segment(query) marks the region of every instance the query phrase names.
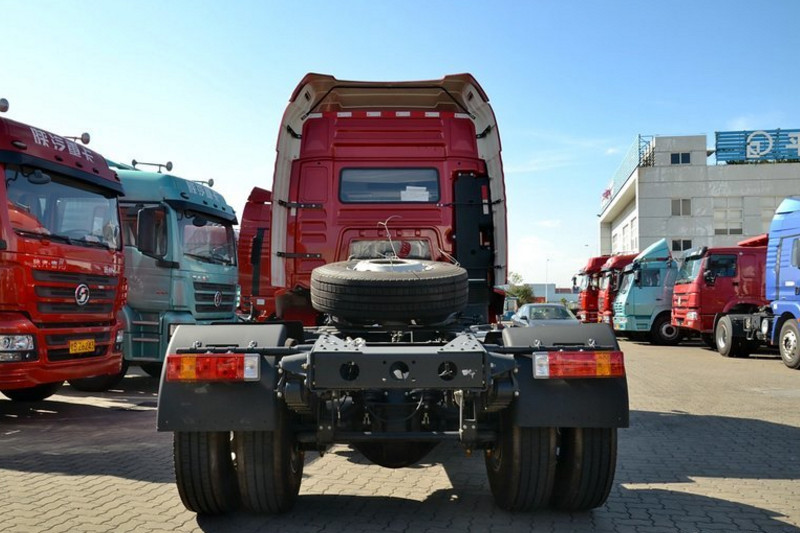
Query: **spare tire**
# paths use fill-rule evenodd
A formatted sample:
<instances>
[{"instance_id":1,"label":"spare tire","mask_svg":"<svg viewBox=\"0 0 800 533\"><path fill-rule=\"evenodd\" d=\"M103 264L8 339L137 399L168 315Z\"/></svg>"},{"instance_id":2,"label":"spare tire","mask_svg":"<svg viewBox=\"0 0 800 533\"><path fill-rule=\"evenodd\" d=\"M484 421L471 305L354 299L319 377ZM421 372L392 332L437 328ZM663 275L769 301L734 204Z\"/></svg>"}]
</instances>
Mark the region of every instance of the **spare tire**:
<instances>
[{"instance_id":1,"label":"spare tire","mask_svg":"<svg viewBox=\"0 0 800 533\"><path fill-rule=\"evenodd\" d=\"M413 322L420 323L439 323L465 308L468 297L468 275L466 270L450 263L401 259L372 259L331 263L315 268L311 276L311 304L317 311L355 323Z\"/></svg>"}]
</instances>

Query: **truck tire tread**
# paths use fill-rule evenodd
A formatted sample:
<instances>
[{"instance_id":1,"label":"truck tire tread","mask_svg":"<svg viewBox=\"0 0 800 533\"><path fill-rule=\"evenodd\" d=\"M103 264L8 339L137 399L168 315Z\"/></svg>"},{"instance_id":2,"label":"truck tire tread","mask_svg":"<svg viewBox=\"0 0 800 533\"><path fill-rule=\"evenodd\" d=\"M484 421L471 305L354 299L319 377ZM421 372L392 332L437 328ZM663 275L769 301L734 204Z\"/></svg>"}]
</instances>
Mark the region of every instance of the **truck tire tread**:
<instances>
[{"instance_id":1,"label":"truck tire tread","mask_svg":"<svg viewBox=\"0 0 800 533\"><path fill-rule=\"evenodd\" d=\"M186 508L199 514L215 515L235 510L239 504L239 498L234 468L231 457L230 432L174 432L174 459L176 482L181 500Z\"/></svg>"},{"instance_id":2,"label":"truck tire tread","mask_svg":"<svg viewBox=\"0 0 800 533\"><path fill-rule=\"evenodd\" d=\"M567 511L585 511L603 505L608 498L615 474L617 446L617 428L563 428L561 432L560 449L556 473L552 504L554 508Z\"/></svg>"}]
</instances>

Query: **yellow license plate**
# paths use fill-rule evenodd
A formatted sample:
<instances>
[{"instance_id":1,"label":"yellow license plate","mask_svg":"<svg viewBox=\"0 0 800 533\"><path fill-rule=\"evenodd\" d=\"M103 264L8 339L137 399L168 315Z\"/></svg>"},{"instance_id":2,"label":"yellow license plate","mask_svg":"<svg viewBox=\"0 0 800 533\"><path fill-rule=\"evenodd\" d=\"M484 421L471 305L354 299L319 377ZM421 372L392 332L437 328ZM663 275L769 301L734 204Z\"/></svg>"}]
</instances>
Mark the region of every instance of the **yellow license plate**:
<instances>
[{"instance_id":1,"label":"yellow license plate","mask_svg":"<svg viewBox=\"0 0 800 533\"><path fill-rule=\"evenodd\" d=\"M94 339L86 339L84 340L73 340L69 341L69 353L74 354L92 352L95 350L95 343Z\"/></svg>"}]
</instances>

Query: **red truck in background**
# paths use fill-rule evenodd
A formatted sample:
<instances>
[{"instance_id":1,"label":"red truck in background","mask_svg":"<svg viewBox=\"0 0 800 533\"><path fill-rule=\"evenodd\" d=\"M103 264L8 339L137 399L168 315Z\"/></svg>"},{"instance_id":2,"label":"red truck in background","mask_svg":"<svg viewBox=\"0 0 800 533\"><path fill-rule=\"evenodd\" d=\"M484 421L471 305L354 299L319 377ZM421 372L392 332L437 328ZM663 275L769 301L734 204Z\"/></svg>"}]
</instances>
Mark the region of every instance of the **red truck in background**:
<instances>
[{"instance_id":1,"label":"red truck in background","mask_svg":"<svg viewBox=\"0 0 800 533\"><path fill-rule=\"evenodd\" d=\"M312 269L339 261L396 255L399 259L445 261L453 259L469 272L469 302L463 314L485 324L503 312L503 295L492 288L506 282L505 211L494 207L505 195L503 182L497 177L501 171L499 139L488 135L489 131L474 131L474 115L451 96L470 82L475 86L471 99L488 100L469 75L455 75L419 86L410 83L388 84L376 89L359 82L343 84L332 77L309 74L292 95L283 122L290 124L310 88L328 99L309 110L301 131L285 131L278 140L274 190L253 189L243 211L239 241L240 284L242 291L242 308L263 319L297 319L314 326L322 316L312 308L309 293ZM367 90L396 94L393 110L371 111L369 104L351 112L342 104ZM477 111L487 113L487 125L490 109L487 103Z\"/></svg>"},{"instance_id":2,"label":"red truck in background","mask_svg":"<svg viewBox=\"0 0 800 533\"><path fill-rule=\"evenodd\" d=\"M620 285L624 268L631 263L638 254L627 254L623 255L611 255L602 266L600 272L598 286L598 302L597 321L613 325L613 309L614 301Z\"/></svg>"},{"instance_id":3,"label":"red truck in background","mask_svg":"<svg viewBox=\"0 0 800 533\"><path fill-rule=\"evenodd\" d=\"M123 260L117 199L123 192L119 179L108 167L103 157L70 138L0 117L0 170L5 178L0 184L0 392L16 401L39 401L55 393L65 380L76 380L117 373L121 366L122 331L116 319L124 300Z\"/></svg>"},{"instance_id":4,"label":"red truck in background","mask_svg":"<svg viewBox=\"0 0 800 533\"><path fill-rule=\"evenodd\" d=\"M750 313L769 303L765 295L764 276L767 236L763 235L741 241L735 246L691 249L685 253L675 282L672 303L672 325L698 333L706 345L713 349L717 347L715 329L721 318L730 313ZM749 354L753 347L740 343L735 345L727 344L728 352L722 355L735 356ZM758 341L753 341L754 346L758 346Z\"/></svg>"},{"instance_id":5,"label":"red truck in background","mask_svg":"<svg viewBox=\"0 0 800 533\"><path fill-rule=\"evenodd\" d=\"M580 291L578 300L579 306L577 315L581 322L590 323L598 322L598 296L601 268L609 256L603 255L604 256L591 257L586 264L573 278L573 285L578 287Z\"/></svg>"}]
</instances>

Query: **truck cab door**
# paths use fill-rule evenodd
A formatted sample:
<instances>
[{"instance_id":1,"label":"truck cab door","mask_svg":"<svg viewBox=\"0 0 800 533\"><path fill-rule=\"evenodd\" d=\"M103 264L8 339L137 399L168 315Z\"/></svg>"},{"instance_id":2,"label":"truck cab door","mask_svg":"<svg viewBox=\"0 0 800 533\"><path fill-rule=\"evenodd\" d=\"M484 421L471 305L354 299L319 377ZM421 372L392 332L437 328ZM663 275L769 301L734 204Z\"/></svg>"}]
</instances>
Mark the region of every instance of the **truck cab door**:
<instances>
[{"instance_id":1,"label":"truck cab door","mask_svg":"<svg viewBox=\"0 0 800 533\"><path fill-rule=\"evenodd\" d=\"M703 293L703 308L715 312L722 312L728 303L738 295L741 287L739 257L735 254L713 254L706 258L702 273L706 287Z\"/></svg>"}]
</instances>

